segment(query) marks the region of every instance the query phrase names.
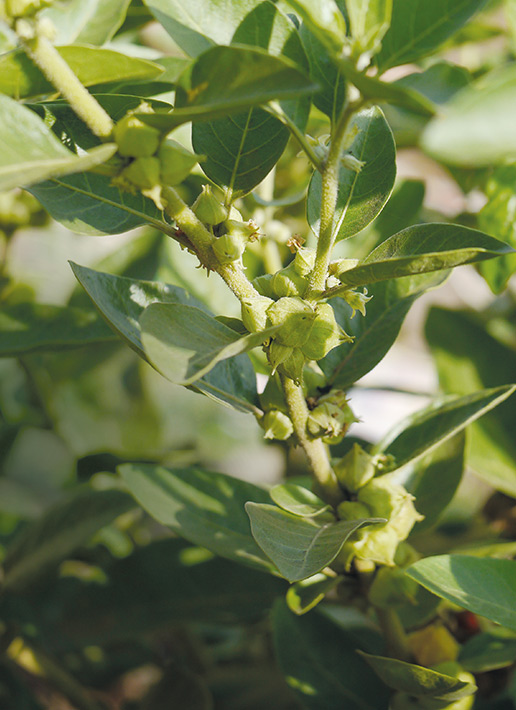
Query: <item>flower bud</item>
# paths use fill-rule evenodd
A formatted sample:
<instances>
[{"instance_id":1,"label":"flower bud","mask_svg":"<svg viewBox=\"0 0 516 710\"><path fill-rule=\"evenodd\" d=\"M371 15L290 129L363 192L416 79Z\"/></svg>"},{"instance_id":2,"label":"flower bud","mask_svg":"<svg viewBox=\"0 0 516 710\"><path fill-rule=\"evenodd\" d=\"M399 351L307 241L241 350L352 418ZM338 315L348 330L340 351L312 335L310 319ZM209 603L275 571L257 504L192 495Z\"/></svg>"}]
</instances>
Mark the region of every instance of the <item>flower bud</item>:
<instances>
[{"instance_id":1,"label":"flower bud","mask_svg":"<svg viewBox=\"0 0 516 710\"><path fill-rule=\"evenodd\" d=\"M203 185L201 193L198 196L192 206L193 211L199 220L205 224L214 225L222 223L227 218L227 211L213 193L210 185Z\"/></svg>"},{"instance_id":2,"label":"flower bud","mask_svg":"<svg viewBox=\"0 0 516 710\"><path fill-rule=\"evenodd\" d=\"M306 360L300 348L293 348L291 353L278 367L278 371L287 377L293 380L297 384L301 384L303 377L303 371Z\"/></svg>"},{"instance_id":3,"label":"flower bud","mask_svg":"<svg viewBox=\"0 0 516 710\"><path fill-rule=\"evenodd\" d=\"M369 601L375 606L381 608L388 608L394 606L403 606L407 604L414 604L419 583L407 576L404 570L397 567L381 567L377 572L369 590L368 595Z\"/></svg>"},{"instance_id":4,"label":"flower bud","mask_svg":"<svg viewBox=\"0 0 516 710\"><path fill-rule=\"evenodd\" d=\"M359 444L355 443L345 456L337 461L333 467L338 480L349 492L355 492L366 484L374 477L375 471L375 461Z\"/></svg>"},{"instance_id":5,"label":"flower bud","mask_svg":"<svg viewBox=\"0 0 516 710\"><path fill-rule=\"evenodd\" d=\"M282 345L292 347L302 347L310 335L316 313L309 305L300 298L292 297L283 297L270 306L267 313L272 325L281 327L274 337L277 342Z\"/></svg>"},{"instance_id":6,"label":"flower bud","mask_svg":"<svg viewBox=\"0 0 516 710\"><path fill-rule=\"evenodd\" d=\"M261 295L272 299L274 297L274 293L272 288L272 284L273 274L265 274L260 276L253 279L252 284Z\"/></svg>"},{"instance_id":7,"label":"flower bud","mask_svg":"<svg viewBox=\"0 0 516 710\"><path fill-rule=\"evenodd\" d=\"M370 299L371 301L372 296L367 296L367 289L364 289L363 293L357 291L351 290L346 291L341 295L344 300L350 305L352 309L352 313L351 317L353 318L357 310L364 316L366 315L366 310L365 305Z\"/></svg>"},{"instance_id":8,"label":"flower bud","mask_svg":"<svg viewBox=\"0 0 516 710\"><path fill-rule=\"evenodd\" d=\"M303 247L299 247L294 258L294 268L299 275L305 277L313 270L314 266L316 253L315 250Z\"/></svg>"},{"instance_id":9,"label":"flower bud","mask_svg":"<svg viewBox=\"0 0 516 710\"><path fill-rule=\"evenodd\" d=\"M277 297L302 296L305 290L307 283L304 277L299 274L295 268L294 261L286 267L275 273L272 279L272 286L274 293Z\"/></svg>"},{"instance_id":10,"label":"flower bud","mask_svg":"<svg viewBox=\"0 0 516 710\"><path fill-rule=\"evenodd\" d=\"M136 158L121 172L120 177L124 181L141 190L149 190L160 184L160 164L158 159L154 157L146 157L144 158Z\"/></svg>"},{"instance_id":11,"label":"flower bud","mask_svg":"<svg viewBox=\"0 0 516 710\"><path fill-rule=\"evenodd\" d=\"M260 332L266 328L267 318L267 310L273 302L270 298L261 296L254 298L242 300L241 311L242 320L247 330L252 333Z\"/></svg>"},{"instance_id":12,"label":"flower bud","mask_svg":"<svg viewBox=\"0 0 516 710\"><path fill-rule=\"evenodd\" d=\"M276 340L272 340L267 351L268 360L272 368L272 374L274 374L279 366L292 354L294 348L280 344Z\"/></svg>"},{"instance_id":13,"label":"flower bud","mask_svg":"<svg viewBox=\"0 0 516 710\"><path fill-rule=\"evenodd\" d=\"M352 341L352 338L345 333L336 322L333 309L329 303L320 303L316 308L316 317L311 331L309 340L303 345L303 351L306 357L311 360L318 360L324 357L335 347L343 343Z\"/></svg>"},{"instance_id":14,"label":"flower bud","mask_svg":"<svg viewBox=\"0 0 516 710\"><path fill-rule=\"evenodd\" d=\"M138 118L132 114L126 114L116 125L114 129L114 137L115 141L118 145L118 151L123 157L144 158L152 157L158 149L161 137L159 131L155 128L144 123Z\"/></svg>"},{"instance_id":15,"label":"flower bud","mask_svg":"<svg viewBox=\"0 0 516 710\"><path fill-rule=\"evenodd\" d=\"M293 426L292 422L288 416L279 410L270 410L265 414L260 423L260 424L265 431L264 438L269 439L275 439L283 441L289 438L293 433Z\"/></svg>"},{"instance_id":16,"label":"flower bud","mask_svg":"<svg viewBox=\"0 0 516 710\"><path fill-rule=\"evenodd\" d=\"M160 173L162 185L176 185L182 182L190 173L201 157L190 152L179 143L171 138L167 138L160 145L157 156L159 158L161 169Z\"/></svg>"}]
</instances>

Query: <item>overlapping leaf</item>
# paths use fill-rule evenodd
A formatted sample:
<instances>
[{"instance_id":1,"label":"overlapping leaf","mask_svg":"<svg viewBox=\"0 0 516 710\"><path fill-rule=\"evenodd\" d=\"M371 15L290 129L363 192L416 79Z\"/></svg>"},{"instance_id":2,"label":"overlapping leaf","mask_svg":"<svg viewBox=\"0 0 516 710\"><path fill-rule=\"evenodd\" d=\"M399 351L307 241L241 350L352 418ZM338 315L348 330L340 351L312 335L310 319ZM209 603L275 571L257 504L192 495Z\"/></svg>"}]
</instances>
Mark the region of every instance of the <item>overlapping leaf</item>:
<instances>
[{"instance_id":1,"label":"overlapping leaf","mask_svg":"<svg viewBox=\"0 0 516 710\"><path fill-rule=\"evenodd\" d=\"M43 10L41 16L49 19L57 31L55 43L61 45L75 42L96 45L101 45L110 40L123 22L131 0L71 0L65 4L59 4Z\"/></svg>"}]
</instances>

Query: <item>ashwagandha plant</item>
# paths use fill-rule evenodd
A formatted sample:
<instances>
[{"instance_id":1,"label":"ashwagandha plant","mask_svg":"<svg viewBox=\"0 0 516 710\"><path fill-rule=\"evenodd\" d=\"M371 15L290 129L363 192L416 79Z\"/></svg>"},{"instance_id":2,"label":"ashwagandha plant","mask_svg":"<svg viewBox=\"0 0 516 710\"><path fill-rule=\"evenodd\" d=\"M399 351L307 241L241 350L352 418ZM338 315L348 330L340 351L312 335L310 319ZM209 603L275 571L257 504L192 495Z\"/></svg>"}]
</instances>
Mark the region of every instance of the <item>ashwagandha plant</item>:
<instances>
[{"instance_id":1,"label":"ashwagandha plant","mask_svg":"<svg viewBox=\"0 0 516 710\"><path fill-rule=\"evenodd\" d=\"M475 421L472 465L497 490L516 495L514 431L515 348L508 317L496 309L481 316L434 308L426 327L446 393L372 444L345 435L356 420L349 390L387 355L414 300L445 281L453 267L475 263L495 292L502 290L513 270L516 135L514 119L515 64L489 72L477 66L478 79L460 66L434 58L437 51L488 34L504 37L507 30L473 19L485 0L188 0L146 0L144 7L126 0L93 1L3 0L0 66L0 215L6 253L19 226L41 224L46 214L78 233L112 235L145 225L148 249L159 232L178 244L175 285L145 279L144 260L128 256L121 275L72 264L72 271L112 331L80 295L66 307L39 305L3 271L0 354L17 358L42 402L53 389L26 354L66 347L113 345L112 330L165 378L256 419L266 439L303 450L308 472L269 488L194 465L168 467L144 450L118 466L118 476L72 490L38 519L16 529L6 545L0 611L3 626L0 688L12 708L32 708L43 702L38 683L49 682L81 710L99 710L104 698L86 690L89 674L69 649L87 649L91 663L104 646L183 621L238 623L263 618L270 608L276 660L287 682L270 681L270 668L241 683L262 686L257 700L224 698L224 678L212 678L199 661L167 670L139 706L143 710L271 707L322 710L424 710L514 707L516 693L504 676L492 705L487 692L476 702L475 674L511 666L516 659L516 568L513 543L487 521L468 537L470 555L451 554L464 540L441 534L431 545L426 536L456 492L464 469L465 429ZM480 212L463 212L454 223L421 211L423 184L406 180L396 188L396 146L418 144L449 168L466 193L474 188L489 199ZM119 518L138 542L135 502L176 536L125 553L107 565L98 553L85 555L104 583L61 567L94 535ZM114 37L129 38L150 19L149 12L175 42L175 55L162 57ZM194 287L208 276L226 283L241 314L216 313ZM7 450L14 438L8 412L3 413L2 438ZM384 73L400 64L412 66L395 82ZM57 416L55 408L42 406L47 423ZM306 196L306 226L296 209ZM515 312L510 294L505 313ZM191 124L191 146L183 129Z\"/></svg>"}]
</instances>

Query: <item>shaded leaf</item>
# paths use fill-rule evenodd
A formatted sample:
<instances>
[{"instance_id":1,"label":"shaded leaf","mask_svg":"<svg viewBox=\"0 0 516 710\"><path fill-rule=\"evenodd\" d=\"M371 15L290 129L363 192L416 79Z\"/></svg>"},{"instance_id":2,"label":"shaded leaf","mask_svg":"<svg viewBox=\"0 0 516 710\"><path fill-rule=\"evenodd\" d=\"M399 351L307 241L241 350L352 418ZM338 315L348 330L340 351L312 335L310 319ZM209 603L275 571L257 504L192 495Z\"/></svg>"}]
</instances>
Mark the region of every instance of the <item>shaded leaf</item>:
<instances>
[{"instance_id":1,"label":"shaded leaf","mask_svg":"<svg viewBox=\"0 0 516 710\"><path fill-rule=\"evenodd\" d=\"M353 156L365 164L359 172L341 166L339 177L339 189L334 218L333 230L337 240L349 238L367 226L379 213L388 199L393 187L396 173L395 148L391 131L380 109L374 107L360 112L355 118L353 124L359 131L349 151ZM307 219L315 234L319 233L322 187L322 178L320 172L315 172L310 183L307 201Z\"/></svg>"},{"instance_id":2,"label":"shaded leaf","mask_svg":"<svg viewBox=\"0 0 516 710\"><path fill-rule=\"evenodd\" d=\"M130 0L70 0L65 4L60 4L43 10L40 16L48 18L56 29L57 33L54 42L59 45L75 42L97 45L101 45L110 40L124 21Z\"/></svg>"},{"instance_id":3,"label":"shaded leaf","mask_svg":"<svg viewBox=\"0 0 516 710\"><path fill-rule=\"evenodd\" d=\"M3 566L4 570L3 588L17 591L22 590L51 568L56 566L79 547L85 543L101 528L109 524L117 517L134 507L132 499L125 493L113 490L99 491L88 489L79 489L71 496L51 508L36 521L25 527L8 548Z\"/></svg>"},{"instance_id":4,"label":"shaded leaf","mask_svg":"<svg viewBox=\"0 0 516 710\"><path fill-rule=\"evenodd\" d=\"M260 546L284 577L293 582L305 579L315 574L332 562L349 536L363 526L384 521L376 518L337 522L324 519L301 517L287 512L275 506L253 502L248 502L245 507L251 521L252 534Z\"/></svg>"},{"instance_id":5,"label":"shaded leaf","mask_svg":"<svg viewBox=\"0 0 516 710\"><path fill-rule=\"evenodd\" d=\"M310 517L328 511L330 506L308 489L294 483L287 482L273 487L270 491L270 495L273 501L282 509L301 517Z\"/></svg>"},{"instance_id":6,"label":"shaded leaf","mask_svg":"<svg viewBox=\"0 0 516 710\"><path fill-rule=\"evenodd\" d=\"M39 304L27 302L13 305L4 305L0 313L0 357L11 357L33 351L52 350L65 347L75 347L95 343L113 340L113 334L100 317L94 312L82 309Z\"/></svg>"},{"instance_id":7,"label":"shaded leaf","mask_svg":"<svg viewBox=\"0 0 516 710\"><path fill-rule=\"evenodd\" d=\"M286 4L292 7L295 12L297 12L306 26L331 53L333 55L340 55L346 40L346 22L335 0L286 0Z\"/></svg>"},{"instance_id":8,"label":"shaded leaf","mask_svg":"<svg viewBox=\"0 0 516 710\"><path fill-rule=\"evenodd\" d=\"M321 602L329 591L330 591L340 582L342 578L337 576L332 577L323 573L319 573L300 581L290 586L286 595L286 601L289 609L297 615L302 615L311 610Z\"/></svg>"},{"instance_id":9,"label":"shaded leaf","mask_svg":"<svg viewBox=\"0 0 516 710\"><path fill-rule=\"evenodd\" d=\"M77 44L70 46L59 47L58 51L85 87L113 81L130 80L148 80L158 77L164 69L150 61L130 56L111 50ZM25 99L47 94L55 94L56 90L22 49L0 57L0 91L8 96Z\"/></svg>"},{"instance_id":10,"label":"shaded leaf","mask_svg":"<svg viewBox=\"0 0 516 710\"><path fill-rule=\"evenodd\" d=\"M370 650L366 645L368 636L364 634L358 637L337 626L324 616L316 612L298 617L289 610L284 602L278 600L273 610L274 641L278 662L288 684L309 710L343 710L387 710L389 704L387 688L356 652L357 647L366 650Z\"/></svg>"},{"instance_id":11,"label":"shaded leaf","mask_svg":"<svg viewBox=\"0 0 516 710\"><path fill-rule=\"evenodd\" d=\"M329 117L332 122L336 120L344 104L346 98L345 81L337 66L332 60L325 46L303 24L300 29L300 34L310 67L310 77L320 88L312 94L312 100L315 106Z\"/></svg>"},{"instance_id":12,"label":"shaded leaf","mask_svg":"<svg viewBox=\"0 0 516 710\"><path fill-rule=\"evenodd\" d=\"M516 389L516 385L507 385L501 387L483 390L461 397L449 396L408 417L391 430L374 448L374 453L384 453L395 458L395 468L399 468L429 452L440 443L445 441L512 395Z\"/></svg>"},{"instance_id":13,"label":"shaded leaf","mask_svg":"<svg viewBox=\"0 0 516 710\"><path fill-rule=\"evenodd\" d=\"M393 0L392 15L390 27L383 38L381 50L377 56L377 61L380 73L390 67L411 62L432 52L469 20L471 16L485 4L486 0L435 0L431 3L421 0Z\"/></svg>"},{"instance_id":14,"label":"shaded leaf","mask_svg":"<svg viewBox=\"0 0 516 710\"><path fill-rule=\"evenodd\" d=\"M435 594L479 615L512 629L516 629L516 562L512 560L479 558L462 555L441 555L420 560L407 569L407 574Z\"/></svg>"},{"instance_id":15,"label":"shaded leaf","mask_svg":"<svg viewBox=\"0 0 516 710\"><path fill-rule=\"evenodd\" d=\"M119 467L119 471L129 491L149 514L163 524L171 528L178 534L193 543L204 547L221 556L268 571L273 567L252 537L248 518L243 506L249 499L263 503L270 500L268 493L255 485L219 473L209 472L197 468L171 469L147 464L126 464Z\"/></svg>"},{"instance_id":16,"label":"shaded leaf","mask_svg":"<svg viewBox=\"0 0 516 710\"><path fill-rule=\"evenodd\" d=\"M485 632L480 632L465 642L460 651L458 661L465 670L474 673L481 673L510 666L516 661L516 638L512 637L507 637L493 633Z\"/></svg>"},{"instance_id":17,"label":"shaded leaf","mask_svg":"<svg viewBox=\"0 0 516 710\"><path fill-rule=\"evenodd\" d=\"M429 223L412 226L390 237L377 247L356 266L342 273L339 277L342 282L355 287L389 279L447 269L465 264L472 263L512 252L512 247L479 231L456 225L443 223Z\"/></svg>"},{"instance_id":18,"label":"shaded leaf","mask_svg":"<svg viewBox=\"0 0 516 710\"><path fill-rule=\"evenodd\" d=\"M380 48L382 39L389 28L391 17L393 0L347 0L346 6L351 26L351 35L356 42L360 52L368 51L375 54Z\"/></svg>"},{"instance_id":19,"label":"shaded leaf","mask_svg":"<svg viewBox=\"0 0 516 710\"><path fill-rule=\"evenodd\" d=\"M438 699L448 702L452 702L466 696L473 694L477 689L474 683L458 679L421 666L386 657L372 655L359 651L361 656L387 685L393 689L407 693L412 696Z\"/></svg>"}]
</instances>

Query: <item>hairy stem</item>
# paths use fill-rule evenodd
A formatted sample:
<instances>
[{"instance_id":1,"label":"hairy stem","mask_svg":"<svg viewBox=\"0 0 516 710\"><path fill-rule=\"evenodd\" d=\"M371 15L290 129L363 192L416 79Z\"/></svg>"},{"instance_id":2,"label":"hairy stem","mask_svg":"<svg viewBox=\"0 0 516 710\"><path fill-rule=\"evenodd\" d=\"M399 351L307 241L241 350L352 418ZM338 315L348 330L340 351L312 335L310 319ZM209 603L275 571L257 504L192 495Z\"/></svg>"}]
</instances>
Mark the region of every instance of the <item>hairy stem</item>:
<instances>
[{"instance_id":1,"label":"hairy stem","mask_svg":"<svg viewBox=\"0 0 516 710\"><path fill-rule=\"evenodd\" d=\"M398 615L394 609L386 609L375 607L376 615L386 643L386 648L389 655L400 660L408 662L412 661L412 655L408 643L405 631L402 625Z\"/></svg>"},{"instance_id":2,"label":"hairy stem","mask_svg":"<svg viewBox=\"0 0 516 710\"><path fill-rule=\"evenodd\" d=\"M281 382L285 395L290 417L293 423L294 431L300 444L304 450L313 472L317 487L317 493L325 500L333 505L337 505L343 498L338 482L329 460L327 449L321 439L311 440L307 434L307 421L309 413L305 398L301 387L293 382L290 378L280 375Z\"/></svg>"},{"instance_id":3,"label":"hairy stem","mask_svg":"<svg viewBox=\"0 0 516 710\"><path fill-rule=\"evenodd\" d=\"M314 268L311 275L307 292L305 296L307 300L319 298L324 291L332 252L335 241L335 236L333 231L334 215L338 195L339 177L342 150L345 143L350 123L357 109L357 105L349 102L344 109L337 123L333 133L327 158L322 174L322 191L321 204L320 227Z\"/></svg>"},{"instance_id":4,"label":"hairy stem","mask_svg":"<svg viewBox=\"0 0 516 710\"><path fill-rule=\"evenodd\" d=\"M47 38L40 36L31 39L25 40L24 45L27 52L36 65L40 68L44 75L68 102L73 110L86 124L94 134L101 138L108 138L112 133L114 124L111 118L84 86L66 62Z\"/></svg>"}]
</instances>

